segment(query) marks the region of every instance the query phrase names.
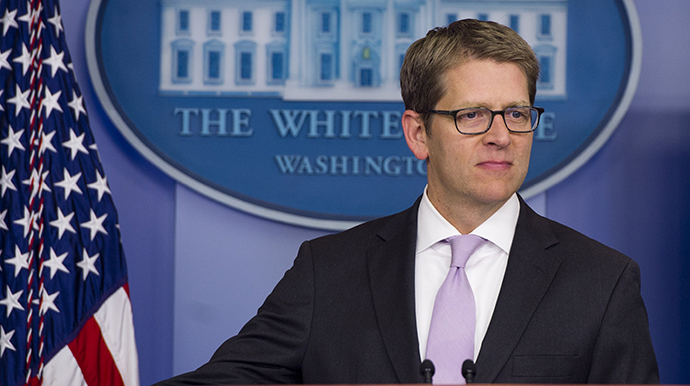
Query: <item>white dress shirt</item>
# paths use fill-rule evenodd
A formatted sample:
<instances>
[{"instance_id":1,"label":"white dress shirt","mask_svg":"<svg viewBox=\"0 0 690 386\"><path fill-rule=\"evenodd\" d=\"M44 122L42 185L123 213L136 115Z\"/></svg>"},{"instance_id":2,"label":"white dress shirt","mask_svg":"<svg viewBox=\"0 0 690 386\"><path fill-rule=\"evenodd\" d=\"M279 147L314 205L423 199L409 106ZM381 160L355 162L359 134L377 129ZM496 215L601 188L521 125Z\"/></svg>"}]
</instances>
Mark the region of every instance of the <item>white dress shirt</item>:
<instances>
[{"instance_id":1,"label":"white dress shirt","mask_svg":"<svg viewBox=\"0 0 690 386\"><path fill-rule=\"evenodd\" d=\"M519 214L520 204L516 193L494 214L470 233L489 240L472 254L466 264L465 270L475 297L476 311L475 345L474 360L476 360L493 313L505 272ZM418 222L415 267L415 287L416 317L421 358L425 359L426 348L433 309L436 294L449 272L451 259L451 248L449 243L444 240L459 233L436 209L430 201L425 190L418 212Z\"/></svg>"}]
</instances>

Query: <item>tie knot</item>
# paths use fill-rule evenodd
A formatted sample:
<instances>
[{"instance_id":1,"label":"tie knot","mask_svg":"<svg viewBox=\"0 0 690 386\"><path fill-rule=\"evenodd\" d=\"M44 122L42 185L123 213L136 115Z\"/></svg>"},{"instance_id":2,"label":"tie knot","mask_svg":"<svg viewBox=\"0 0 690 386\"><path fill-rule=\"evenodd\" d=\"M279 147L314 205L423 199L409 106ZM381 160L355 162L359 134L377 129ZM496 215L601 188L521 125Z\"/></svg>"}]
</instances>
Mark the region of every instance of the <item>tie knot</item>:
<instances>
[{"instance_id":1,"label":"tie knot","mask_svg":"<svg viewBox=\"0 0 690 386\"><path fill-rule=\"evenodd\" d=\"M451 245L452 253L452 257L451 266L464 268L465 265L470 256L484 243L484 239L476 235L458 235L460 236L455 236L448 239Z\"/></svg>"}]
</instances>

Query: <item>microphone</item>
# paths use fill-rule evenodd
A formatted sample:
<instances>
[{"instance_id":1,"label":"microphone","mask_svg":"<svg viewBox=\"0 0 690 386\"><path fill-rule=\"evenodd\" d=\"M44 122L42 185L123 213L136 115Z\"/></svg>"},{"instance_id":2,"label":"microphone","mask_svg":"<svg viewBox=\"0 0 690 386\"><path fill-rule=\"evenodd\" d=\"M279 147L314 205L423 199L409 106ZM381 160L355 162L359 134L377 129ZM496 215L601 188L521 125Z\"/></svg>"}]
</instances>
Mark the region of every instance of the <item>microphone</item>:
<instances>
[{"instance_id":1,"label":"microphone","mask_svg":"<svg viewBox=\"0 0 690 386\"><path fill-rule=\"evenodd\" d=\"M462 367L462 374L466 381L466 384L469 384L474 383L474 379L476 375L476 368L475 363L470 359L468 359L463 362Z\"/></svg>"},{"instance_id":2,"label":"microphone","mask_svg":"<svg viewBox=\"0 0 690 386\"><path fill-rule=\"evenodd\" d=\"M423 374L424 378L424 383L429 384L433 383L432 382L432 378L435 372L435 367L431 360L427 359L425 359L421 364L420 368L420 372Z\"/></svg>"}]
</instances>

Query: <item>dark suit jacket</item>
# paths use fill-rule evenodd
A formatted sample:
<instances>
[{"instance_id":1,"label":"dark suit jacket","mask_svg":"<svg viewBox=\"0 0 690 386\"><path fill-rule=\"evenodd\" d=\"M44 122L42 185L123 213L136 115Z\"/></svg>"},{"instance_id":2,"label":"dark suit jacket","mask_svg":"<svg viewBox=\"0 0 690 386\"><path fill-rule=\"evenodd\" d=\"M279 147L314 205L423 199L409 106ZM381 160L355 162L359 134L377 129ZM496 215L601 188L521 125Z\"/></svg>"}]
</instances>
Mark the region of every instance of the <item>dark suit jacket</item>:
<instances>
[{"instance_id":1,"label":"dark suit jacket","mask_svg":"<svg viewBox=\"0 0 690 386\"><path fill-rule=\"evenodd\" d=\"M165 384L282 383L292 384L367 383L422 383L415 313L414 272L418 201L412 208L398 214L366 223L347 231L304 242L293 265L259 310L238 335L224 342L209 362L194 372L169 380ZM638 265L627 257L567 227L539 216L521 200L521 209L505 275L493 316L476 362L478 383L658 383L658 369L649 333L647 315L640 293L640 274Z\"/></svg>"}]
</instances>

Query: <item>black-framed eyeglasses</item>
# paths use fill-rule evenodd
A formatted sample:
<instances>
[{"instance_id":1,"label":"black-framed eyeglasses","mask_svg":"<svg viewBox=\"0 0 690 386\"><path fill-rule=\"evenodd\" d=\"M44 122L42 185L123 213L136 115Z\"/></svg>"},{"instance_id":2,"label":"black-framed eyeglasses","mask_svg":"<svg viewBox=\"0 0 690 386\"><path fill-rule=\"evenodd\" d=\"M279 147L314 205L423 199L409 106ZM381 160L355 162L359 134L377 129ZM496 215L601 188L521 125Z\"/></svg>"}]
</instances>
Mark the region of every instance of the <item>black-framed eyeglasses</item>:
<instances>
[{"instance_id":1,"label":"black-framed eyeglasses","mask_svg":"<svg viewBox=\"0 0 690 386\"><path fill-rule=\"evenodd\" d=\"M540 116L544 113L544 109L540 107L520 106L496 111L481 107L473 108L467 108L449 111L447 110L426 110L421 113L432 113L454 117L456 129L459 133L469 135L476 135L486 133L490 128L496 115L501 115L508 130L514 133L528 133L534 131L538 127Z\"/></svg>"}]
</instances>

